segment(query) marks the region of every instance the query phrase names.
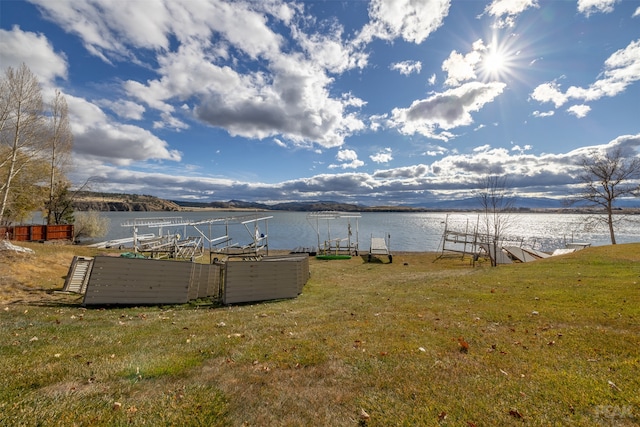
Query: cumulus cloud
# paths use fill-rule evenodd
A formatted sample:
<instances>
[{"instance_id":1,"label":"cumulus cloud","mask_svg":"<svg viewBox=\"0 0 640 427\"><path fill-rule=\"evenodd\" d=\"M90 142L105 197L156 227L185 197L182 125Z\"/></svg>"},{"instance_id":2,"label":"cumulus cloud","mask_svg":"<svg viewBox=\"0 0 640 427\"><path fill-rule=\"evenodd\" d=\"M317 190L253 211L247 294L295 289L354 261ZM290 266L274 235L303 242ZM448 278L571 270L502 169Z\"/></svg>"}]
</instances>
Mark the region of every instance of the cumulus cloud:
<instances>
[{"instance_id":1,"label":"cumulus cloud","mask_svg":"<svg viewBox=\"0 0 640 427\"><path fill-rule=\"evenodd\" d=\"M3 68L10 67L16 69L20 67L22 63L27 64L32 73L36 76L41 84L46 87L52 87L57 78L67 79L68 67L64 54L55 52L52 46L44 35L21 30L19 27L15 26L9 31L0 28L0 62Z\"/></svg>"},{"instance_id":2,"label":"cumulus cloud","mask_svg":"<svg viewBox=\"0 0 640 427\"><path fill-rule=\"evenodd\" d=\"M447 79L445 80L445 84L451 86L457 86L466 81L471 80L476 78L476 67L481 62L482 58L481 52L483 52L487 49L482 40L478 40L472 44L472 51L464 55L461 54L456 51L451 52L450 56L442 63L442 70L447 72Z\"/></svg>"},{"instance_id":3,"label":"cumulus cloud","mask_svg":"<svg viewBox=\"0 0 640 427\"><path fill-rule=\"evenodd\" d=\"M136 7L134 1L123 4L121 10L117 12L112 8L100 8L98 4L87 1L62 0L54 2L43 0L32 0L47 18L57 23L66 31L80 37L87 51L110 63L107 55L112 54L121 59L133 57L127 49L118 36L126 31L126 35L139 45L143 45L147 48L154 47L168 47L168 42L161 34L157 27L150 22L158 15L167 15L162 5L144 10ZM117 32L112 31L109 25L117 27Z\"/></svg>"},{"instance_id":4,"label":"cumulus cloud","mask_svg":"<svg viewBox=\"0 0 640 427\"><path fill-rule=\"evenodd\" d=\"M336 168L349 169L355 169L364 165L364 162L358 159L358 155L354 150L348 149L339 150L336 156L336 160L341 163L337 164L333 164L329 165L330 169Z\"/></svg>"},{"instance_id":5,"label":"cumulus cloud","mask_svg":"<svg viewBox=\"0 0 640 427\"><path fill-rule=\"evenodd\" d=\"M620 0L578 0L578 5L577 7L579 12L588 16L594 13L611 13L614 9L614 5Z\"/></svg>"},{"instance_id":6,"label":"cumulus cloud","mask_svg":"<svg viewBox=\"0 0 640 427\"><path fill-rule=\"evenodd\" d=\"M529 8L539 8L537 0L494 0L486 7L485 12L492 16L496 19L495 25L500 28L505 27L510 27L514 25L515 19L522 12Z\"/></svg>"},{"instance_id":7,"label":"cumulus cloud","mask_svg":"<svg viewBox=\"0 0 640 427\"><path fill-rule=\"evenodd\" d=\"M186 173L178 174L167 174L164 167L161 171L128 170L104 164L92 166L92 174L109 181L99 185L102 191L128 191L145 194L157 192L170 199L183 199L228 200L236 198L261 202L276 200L312 200L325 199L346 200L373 205L388 201L410 204L424 201L425 194L437 193L441 195L457 194L461 197L471 197L478 187L478 182L489 173L503 173L509 177L509 185L516 191L542 191L549 196L564 197L575 182L575 175L580 171L579 160L595 150L604 152L618 147L627 155L638 155L640 148L640 134L620 136L606 144L584 147L564 153L532 155L530 146L515 146L510 150L485 145L467 154L453 153L430 164L421 164L378 170L371 174L365 173L346 172L338 174L322 174L275 183L247 182ZM352 153L342 153L340 157L348 161L358 158Z\"/></svg>"},{"instance_id":8,"label":"cumulus cloud","mask_svg":"<svg viewBox=\"0 0 640 427\"><path fill-rule=\"evenodd\" d=\"M539 117L541 118L554 116L555 112L554 110L550 110L545 112L537 111L537 110L532 113L532 115L535 117Z\"/></svg>"},{"instance_id":9,"label":"cumulus cloud","mask_svg":"<svg viewBox=\"0 0 640 427\"><path fill-rule=\"evenodd\" d=\"M178 3L168 0L158 0L151 9L145 2L129 2L125 5L102 0L87 0L51 2L34 0L45 15L68 31L80 37L88 51L109 62L126 59L141 62L147 59L135 57L133 52L143 49L154 53L159 77L145 81L129 80L124 83L124 89L129 96L159 112L161 120L154 122L154 128L186 129L186 122L176 115L176 102L191 101L193 117L212 126L225 128L231 135L257 139L277 136L295 144L308 146L314 143L326 148L342 145L345 137L364 128L364 123L358 118L357 109L364 103L352 94L332 94L329 88L333 81L329 74L366 66L368 56L352 43L344 41L342 27L335 23L324 33L306 31L302 7L293 3L261 2L237 2L232 5L224 1ZM285 45L284 40L274 27L288 25L296 45ZM237 67L238 61L247 61L248 67ZM174 46L171 42L172 37L178 41Z\"/></svg>"},{"instance_id":10,"label":"cumulus cloud","mask_svg":"<svg viewBox=\"0 0 640 427\"><path fill-rule=\"evenodd\" d=\"M358 42L367 43L376 38L387 40L392 40L400 37L409 42L420 43L443 24L444 18L448 15L450 0L373 0L369 5L370 22L364 27L358 37Z\"/></svg>"},{"instance_id":11,"label":"cumulus cloud","mask_svg":"<svg viewBox=\"0 0 640 427\"><path fill-rule=\"evenodd\" d=\"M187 124L173 115L165 112L161 112L160 116L163 120L153 121L153 128L156 129L169 128L178 131L190 128Z\"/></svg>"},{"instance_id":12,"label":"cumulus cloud","mask_svg":"<svg viewBox=\"0 0 640 427\"><path fill-rule=\"evenodd\" d=\"M378 163L387 163L393 160L392 152L391 148L387 147L375 154L370 156L370 158L373 162Z\"/></svg>"},{"instance_id":13,"label":"cumulus cloud","mask_svg":"<svg viewBox=\"0 0 640 427\"><path fill-rule=\"evenodd\" d=\"M403 75L409 75L413 73L419 74L423 64L419 61L406 60L408 61L403 61L396 63L391 64L390 69L399 71Z\"/></svg>"},{"instance_id":14,"label":"cumulus cloud","mask_svg":"<svg viewBox=\"0 0 640 427\"><path fill-rule=\"evenodd\" d=\"M585 88L574 86L570 87L563 93L558 82L548 82L537 86L531 94L531 98L540 102L552 102L557 109L571 99L589 102L606 97L613 97L623 92L633 83L640 80L640 39L631 42L628 46L613 53L605 62L601 78Z\"/></svg>"},{"instance_id":15,"label":"cumulus cloud","mask_svg":"<svg viewBox=\"0 0 640 427\"><path fill-rule=\"evenodd\" d=\"M382 114L378 115L373 115L369 117L369 129L375 132L385 127L388 121L388 114Z\"/></svg>"},{"instance_id":16,"label":"cumulus cloud","mask_svg":"<svg viewBox=\"0 0 640 427\"><path fill-rule=\"evenodd\" d=\"M573 105L567 109L568 112L578 118L585 118L591 109L592 108L587 105Z\"/></svg>"},{"instance_id":17,"label":"cumulus cloud","mask_svg":"<svg viewBox=\"0 0 640 427\"><path fill-rule=\"evenodd\" d=\"M531 94L531 98L539 102L543 103L548 102L552 102L555 106L557 108L563 105L567 101L568 97L562 92L558 83L556 82L548 82L537 86Z\"/></svg>"},{"instance_id":18,"label":"cumulus cloud","mask_svg":"<svg viewBox=\"0 0 640 427\"><path fill-rule=\"evenodd\" d=\"M592 156L594 152L602 154L619 150L622 155L626 157L640 157L640 133L633 135L620 135L613 140L605 144L581 147L566 154L577 160L580 160L586 157Z\"/></svg>"},{"instance_id":19,"label":"cumulus cloud","mask_svg":"<svg viewBox=\"0 0 640 427\"><path fill-rule=\"evenodd\" d=\"M532 149L532 146L528 144L522 146L515 144L517 145L513 145L513 146L511 149L512 152L517 152L521 154Z\"/></svg>"},{"instance_id":20,"label":"cumulus cloud","mask_svg":"<svg viewBox=\"0 0 640 427\"><path fill-rule=\"evenodd\" d=\"M331 198L348 199L367 204L378 204L389 197L384 194L392 193L404 203L415 203L423 200L425 193L436 192L441 195L457 193L462 197L470 197L486 174L500 173L509 177L509 184L515 190L536 190L545 191L547 195L564 196L575 181L575 174L579 172L579 160L594 150L606 150L618 147L632 154L640 148L640 134L621 136L607 144L582 148L565 153L536 155L525 153L531 148L515 146L511 150L482 146L470 153L449 155L430 164L420 164L376 171L372 174L360 173L324 174L272 184L238 181L207 177L184 176L180 177L156 172L126 171L104 167L97 175L106 174L116 187L136 182L136 192L144 192L149 188L154 188L173 198L195 198L204 194L210 199L225 200L236 198L241 194L243 199L259 201L280 200L284 197L297 200L317 200L321 198ZM353 154L345 153L343 159L354 159Z\"/></svg>"},{"instance_id":21,"label":"cumulus cloud","mask_svg":"<svg viewBox=\"0 0 640 427\"><path fill-rule=\"evenodd\" d=\"M349 95L338 99L330 97L327 85L331 82L327 75L317 70L312 62L301 62L293 58L284 58L277 61L288 63L278 68L273 80L265 81L261 75L247 76L236 76L231 83L223 88L203 94L201 104L194 110L196 117L209 124L225 128L231 135L238 135L251 138L263 138L280 135L293 142L302 144L312 142L328 148L342 145L346 136L364 128L364 124L358 117L352 106L360 105L360 100Z\"/></svg>"},{"instance_id":22,"label":"cumulus cloud","mask_svg":"<svg viewBox=\"0 0 640 427\"><path fill-rule=\"evenodd\" d=\"M626 156L633 157L631 156L640 157L640 133L633 135L622 135L618 137L604 147L609 150L614 149L620 149L622 154Z\"/></svg>"},{"instance_id":23,"label":"cumulus cloud","mask_svg":"<svg viewBox=\"0 0 640 427\"><path fill-rule=\"evenodd\" d=\"M510 182L515 186L547 185L551 182L567 185L571 180L567 172L571 157L564 154L545 154L538 156L523 153L518 150L512 151L502 148L483 147L482 150L475 151L471 154L461 154L448 156L440 160L434 162L431 166L439 181L452 180L460 185L475 183L483 176L490 174L505 175L518 182ZM560 176L561 182L556 182Z\"/></svg>"},{"instance_id":24,"label":"cumulus cloud","mask_svg":"<svg viewBox=\"0 0 640 427\"><path fill-rule=\"evenodd\" d=\"M88 161L102 161L119 165L129 165L134 162L157 161L167 160L172 161L180 161L181 155L178 151L169 149L168 144L144 128L121 123L106 114L99 105L110 109L120 116L128 119L139 120L144 112L144 107L126 100L113 101L104 99L94 102L63 92L69 108L69 119L74 138L73 156L83 165ZM11 31L0 30L0 52L2 65L17 66L24 62L39 79L46 89L55 86L55 79L67 77L67 64L63 55L55 53L46 37L14 27Z\"/></svg>"},{"instance_id":25,"label":"cumulus cloud","mask_svg":"<svg viewBox=\"0 0 640 427\"><path fill-rule=\"evenodd\" d=\"M439 156L443 155L449 152L449 151L450 150L445 147L438 145L433 144L429 144L427 145L427 149L424 154L424 155L432 157Z\"/></svg>"},{"instance_id":26,"label":"cumulus cloud","mask_svg":"<svg viewBox=\"0 0 640 427\"><path fill-rule=\"evenodd\" d=\"M430 169L428 165L420 164L416 165L376 171L373 176L379 179L395 179L418 178L425 177L429 173Z\"/></svg>"},{"instance_id":27,"label":"cumulus cloud","mask_svg":"<svg viewBox=\"0 0 640 427\"><path fill-rule=\"evenodd\" d=\"M155 51L167 51L170 47L170 39L172 35L181 43L195 39L206 40L216 31L231 43L242 47L243 51L255 58L259 55L271 50L277 50L281 40L280 36L268 30L265 24L265 15L254 13L255 8L270 12L278 19L287 19L286 5L273 9L268 2L239 3L232 7L225 1L199 2L191 2L155 1L152 8L145 2L114 3L107 0L59 0L52 2L45 0L30 0L40 8L44 15L67 31L80 37L88 51L107 62L114 60L131 59L138 61L131 48L139 48Z\"/></svg>"},{"instance_id":28,"label":"cumulus cloud","mask_svg":"<svg viewBox=\"0 0 640 427\"><path fill-rule=\"evenodd\" d=\"M99 159L110 163L125 166L136 162L164 160L175 161L181 160L181 155L178 151L169 149L167 143L141 127L115 122L104 113L98 106L80 98L66 94L65 96L68 104L71 128L74 135L74 153L80 162L86 158L95 160Z\"/></svg>"},{"instance_id":29,"label":"cumulus cloud","mask_svg":"<svg viewBox=\"0 0 640 427\"><path fill-rule=\"evenodd\" d=\"M343 28L340 24L332 23L329 28L325 28L321 25L321 30L326 30L326 33L322 34L318 31L318 28L301 28L297 26L292 27L294 39L298 42L305 55L309 58L318 66L333 73L341 73L354 68L363 68L367 65L368 59L368 55L359 49L354 43L344 40Z\"/></svg>"},{"instance_id":30,"label":"cumulus cloud","mask_svg":"<svg viewBox=\"0 0 640 427\"><path fill-rule=\"evenodd\" d=\"M447 130L457 127L469 125L474 122L470 113L480 110L486 103L493 101L503 90L506 84L497 82L486 83L470 82L459 87L440 93L435 94L426 99L414 101L408 109L397 108L392 111L391 124L405 134L421 134L427 137L447 141L455 136Z\"/></svg>"},{"instance_id":31,"label":"cumulus cloud","mask_svg":"<svg viewBox=\"0 0 640 427\"><path fill-rule=\"evenodd\" d=\"M137 103L127 100L119 99L121 100L114 100L103 99L96 101L97 105L108 108L120 117L125 119L134 120L141 120L143 117L145 111L145 107Z\"/></svg>"},{"instance_id":32,"label":"cumulus cloud","mask_svg":"<svg viewBox=\"0 0 640 427\"><path fill-rule=\"evenodd\" d=\"M369 22L347 31L335 19L306 16L309 4L277 1L256 2L155 0L151 8L148 2L116 2L105 0L33 0L45 17L80 39L87 51L109 64L139 66L140 74L130 74L116 93L124 98L91 100L68 95L77 160L82 161L84 172L108 178L110 190L160 194L168 198L242 199L259 201L284 199L307 200L332 197L377 202L392 190L408 204L425 194L473 187L481 174L498 171L518 177L518 186L549 186L551 191L559 191L571 181L570 166L581 152L535 155L527 144L498 149L486 144L464 153L430 142L419 147L422 156L438 157L433 163L404 166L367 173L354 171L365 165L354 149L339 149L331 165L314 158L314 164L342 172L272 183L246 182L195 174L190 165L176 163L184 156L151 131L163 135L203 124L225 130L230 135L271 141L271 146L313 148L318 154L344 145L346 139L364 130L379 131L388 126L406 135L418 135L444 142L456 137L455 129L475 123L473 114L502 94L507 85L499 82L485 83L476 81L483 54L492 46L477 40L468 52L452 51L442 64L443 79L433 74L425 82L434 86L438 80L446 86L386 113L377 109L366 121L359 115L366 102L361 92L341 92L335 82L351 70L350 79L370 64L367 44L377 39L392 42L398 38L410 43L422 43L442 25L451 5L449 0L373 0L368 3ZM564 90L556 80L541 84L532 91L530 99L560 108L570 102L569 114L583 117L590 111L589 102L620 93L639 78L640 40L610 55L594 84ZM22 62L25 55L33 54L29 65L43 80L50 82L68 77L65 55L56 52L44 36L15 28L0 34L2 63ZM536 0L494 0L483 12L495 18L498 26L511 25L520 13L538 7ZM422 72L420 61L401 61L390 66L403 75ZM371 163L388 164L398 152L386 147L368 156ZM579 1L583 13L605 12L614 2ZM637 149L638 135L621 138L616 142ZM553 116L554 110L533 112L534 117ZM131 123L147 119L147 129ZM16 46L34 47L20 53ZM414 144L419 138L401 138Z\"/></svg>"},{"instance_id":33,"label":"cumulus cloud","mask_svg":"<svg viewBox=\"0 0 640 427\"><path fill-rule=\"evenodd\" d=\"M61 0L54 5L44 0L33 0L45 16L69 32L80 37L88 51L108 62L130 60L137 62L148 61L148 57L135 57L139 48L154 53L159 77L145 81L129 80L122 85L126 94L151 110L156 110L160 119L153 123L153 128L185 129L189 126L177 114L176 102L189 102L194 107L184 112L209 125L225 129L230 135L258 139L276 137L282 141L306 147L316 144L324 148L340 147L347 137L364 129L365 125L357 113L365 102L352 94L331 94L333 79L328 73L339 73L367 65L367 56L358 46L375 38L389 40L399 37L411 42L420 43L441 25L451 5L448 0L397 1L375 0L369 6L370 20L352 43L345 41L342 26L330 22L330 31L308 33L302 7L292 3L253 2L230 5L222 0L204 4L188 2L180 6L168 0L159 1L152 11L141 2L130 2L124 7L103 0ZM475 101L470 101L457 113L464 117L455 118L440 111L435 118L421 117L427 128L438 127L445 130L470 121L463 113L474 110ZM134 120L144 112L129 100L116 104L104 105L123 117ZM278 25L288 25L296 45L284 46L283 38L272 27ZM392 66L403 73L420 72L421 62L406 61ZM242 58L260 62L263 66L255 68L230 67ZM450 84L463 78L452 69ZM414 125L418 117L410 110L408 118ZM439 132L438 137L447 139L451 137L447 132ZM422 133L434 134L433 130L420 129ZM402 125L403 132L412 132L409 127Z\"/></svg>"}]
</instances>

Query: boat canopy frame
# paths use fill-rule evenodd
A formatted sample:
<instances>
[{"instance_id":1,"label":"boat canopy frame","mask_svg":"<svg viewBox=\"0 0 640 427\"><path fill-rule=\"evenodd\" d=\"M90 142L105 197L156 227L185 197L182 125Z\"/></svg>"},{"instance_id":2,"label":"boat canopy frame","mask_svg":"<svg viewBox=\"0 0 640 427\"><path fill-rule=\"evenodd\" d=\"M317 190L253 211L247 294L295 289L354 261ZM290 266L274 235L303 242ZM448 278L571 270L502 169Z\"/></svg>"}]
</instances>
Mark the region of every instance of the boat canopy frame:
<instances>
[{"instance_id":1,"label":"boat canopy frame","mask_svg":"<svg viewBox=\"0 0 640 427\"><path fill-rule=\"evenodd\" d=\"M274 216L266 216L255 213L200 220L191 220L180 217L169 217L137 218L123 222L120 226L131 228L132 237L104 242L93 245L97 247L123 247L131 243L134 253L146 253L153 258L169 258L194 259L202 257L207 249L210 255L210 262L219 256L236 256L257 258L264 255L268 256L268 220ZM248 243L242 244L232 241L230 229L238 227L243 227L248 236ZM149 229L157 229L157 233L139 233L142 227ZM173 228L173 232L163 233L166 228ZM183 231L182 235L174 230L181 227ZM187 237L188 233L196 235ZM236 234L243 233L236 230Z\"/></svg>"},{"instance_id":2,"label":"boat canopy frame","mask_svg":"<svg viewBox=\"0 0 640 427\"><path fill-rule=\"evenodd\" d=\"M307 221L313 228L316 234L317 239L318 255L353 255L357 256L359 252L359 218L361 218L361 214L357 212L323 211L315 211L307 214ZM338 225L332 229L331 224L337 222L343 230L346 225L347 237L336 237Z\"/></svg>"}]
</instances>

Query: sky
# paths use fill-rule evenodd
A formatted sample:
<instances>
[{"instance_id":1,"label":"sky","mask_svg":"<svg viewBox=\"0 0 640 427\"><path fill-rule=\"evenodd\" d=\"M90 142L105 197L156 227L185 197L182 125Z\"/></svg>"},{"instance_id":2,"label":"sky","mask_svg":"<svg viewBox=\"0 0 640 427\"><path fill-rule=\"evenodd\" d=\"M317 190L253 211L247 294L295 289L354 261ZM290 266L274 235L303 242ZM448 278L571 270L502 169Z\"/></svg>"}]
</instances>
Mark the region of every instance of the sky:
<instances>
[{"instance_id":1,"label":"sky","mask_svg":"<svg viewBox=\"0 0 640 427\"><path fill-rule=\"evenodd\" d=\"M327 200L368 205L412 205L473 197L488 175L506 176L508 189L520 197L565 198L575 192L580 158L618 146L629 156L640 155L640 0L380 0L234 1L212 0L28 0L0 0L0 64L2 71L25 63L40 81L46 99L58 88L66 97L74 140L72 180L76 186L90 180L90 190L153 195L166 199L202 202L240 200L266 203Z\"/></svg>"}]
</instances>

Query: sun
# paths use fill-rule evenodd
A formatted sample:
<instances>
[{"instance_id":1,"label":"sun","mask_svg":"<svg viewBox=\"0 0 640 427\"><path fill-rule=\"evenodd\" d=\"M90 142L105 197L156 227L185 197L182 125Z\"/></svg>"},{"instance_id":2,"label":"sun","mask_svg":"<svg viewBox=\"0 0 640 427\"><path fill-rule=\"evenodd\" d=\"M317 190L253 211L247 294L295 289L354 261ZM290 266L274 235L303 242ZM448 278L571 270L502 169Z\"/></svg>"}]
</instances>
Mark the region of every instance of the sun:
<instances>
[{"instance_id":1,"label":"sun","mask_svg":"<svg viewBox=\"0 0 640 427\"><path fill-rule=\"evenodd\" d=\"M482 58L480 62L480 70L485 79L492 80L502 80L509 77L513 74L516 60L519 52L512 43L516 40L509 38L500 41L495 35L489 44L487 44L481 52Z\"/></svg>"},{"instance_id":2,"label":"sun","mask_svg":"<svg viewBox=\"0 0 640 427\"><path fill-rule=\"evenodd\" d=\"M505 71L506 63L506 58L504 53L493 49L488 52L484 58L483 63L483 67L488 75L496 76L500 74Z\"/></svg>"}]
</instances>

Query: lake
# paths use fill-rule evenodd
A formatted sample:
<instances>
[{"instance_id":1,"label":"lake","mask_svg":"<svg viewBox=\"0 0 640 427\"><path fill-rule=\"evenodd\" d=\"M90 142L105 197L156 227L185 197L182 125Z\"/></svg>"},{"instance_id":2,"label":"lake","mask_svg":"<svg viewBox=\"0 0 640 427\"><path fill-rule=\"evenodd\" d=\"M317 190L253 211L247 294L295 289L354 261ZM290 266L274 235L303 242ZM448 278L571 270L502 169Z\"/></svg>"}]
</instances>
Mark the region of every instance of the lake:
<instances>
[{"instance_id":1,"label":"lake","mask_svg":"<svg viewBox=\"0 0 640 427\"><path fill-rule=\"evenodd\" d=\"M99 241L132 237L132 227L126 224L138 219L150 222L154 218L174 218L173 222L218 220L197 226L209 240L226 234L237 244L249 244L256 232L267 235L269 248L275 250L290 250L297 247L315 247L327 240L348 237L350 224L352 243L357 242L361 251L368 251L371 237L389 237L390 251L438 251L442 249L442 237L446 223L448 228L463 232L473 232L480 217L475 213L394 213L362 212L359 218L338 218L330 220L310 218L308 212L269 211L265 212L200 211L196 212L101 212L100 215L109 219L110 223L108 234ZM586 242L596 246L611 244L607 229L601 226L596 229L585 228L586 216L581 214L515 213L504 216L509 225L505 233L513 240L521 241L527 246L542 250L552 250L571 242ZM640 215L628 216L632 221L619 222L616 229L616 238L618 243L640 242ZM190 226L174 225L161 228L140 226L137 233L177 233L183 236L199 236L198 232ZM265 217L270 218L244 224L240 222ZM231 221L224 221L220 218L237 218Z\"/></svg>"}]
</instances>

